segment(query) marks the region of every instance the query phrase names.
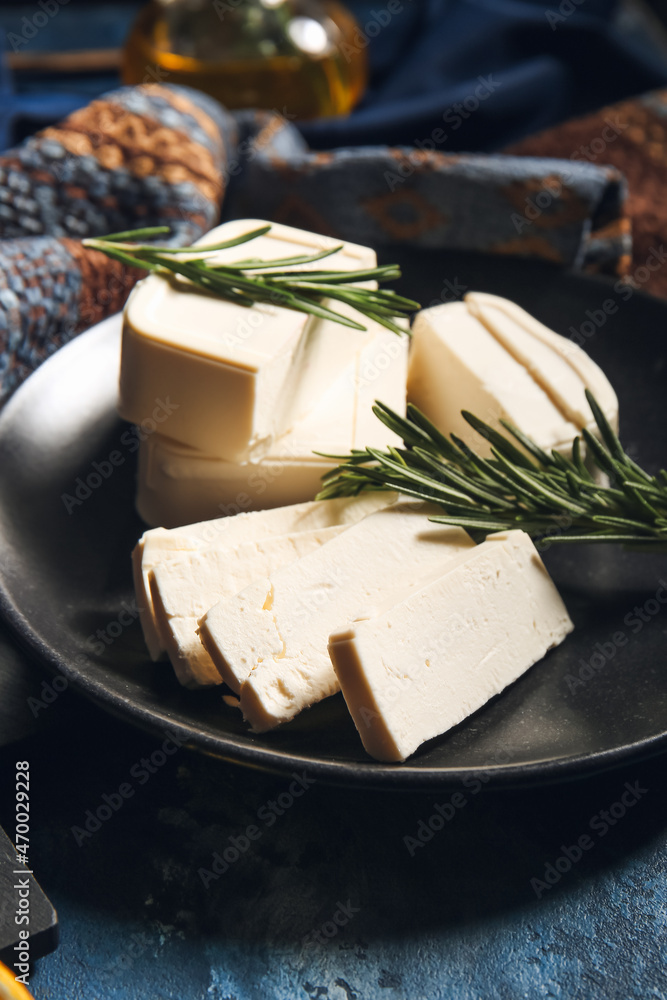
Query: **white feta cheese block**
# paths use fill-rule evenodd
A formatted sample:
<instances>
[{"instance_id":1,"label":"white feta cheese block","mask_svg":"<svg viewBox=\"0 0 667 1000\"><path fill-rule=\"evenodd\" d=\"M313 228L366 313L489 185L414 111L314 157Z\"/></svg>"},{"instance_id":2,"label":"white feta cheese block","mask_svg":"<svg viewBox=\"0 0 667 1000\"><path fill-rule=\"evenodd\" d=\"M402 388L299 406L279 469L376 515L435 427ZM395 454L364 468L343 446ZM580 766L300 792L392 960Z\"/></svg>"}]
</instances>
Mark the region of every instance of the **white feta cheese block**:
<instances>
[{"instance_id":1,"label":"white feta cheese block","mask_svg":"<svg viewBox=\"0 0 667 1000\"><path fill-rule=\"evenodd\" d=\"M467 409L502 432L501 418L509 421L531 436L544 448L551 449L576 436L577 428L567 420L522 364L512 357L478 319L471 315L465 303L457 302L421 311L413 323L413 342L408 379L408 396L443 433L455 434L483 455L491 455L490 445L475 432L461 415L461 409Z\"/></svg>"},{"instance_id":2,"label":"white feta cheese block","mask_svg":"<svg viewBox=\"0 0 667 1000\"><path fill-rule=\"evenodd\" d=\"M314 497L320 489L322 476L337 464L335 460L324 458L314 452L342 455L357 447L399 445L401 441L371 411L377 398L401 414L405 414L408 353L408 337L400 337L376 324L370 324L373 339L358 352L354 360L323 396L317 406L288 433L275 441L267 455L256 461L234 463L203 454L156 433L148 437L141 443L136 504L139 514L147 523L171 526L213 517L229 504L242 506L246 511L297 503Z\"/></svg>"},{"instance_id":3,"label":"white feta cheese block","mask_svg":"<svg viewBox=\"0 0 667 1000\"><path fill-rule=\"evenodd\" d=\"M206 525L187 525L182 528L170 530L160 527L144 532L132 552L132 563L133 581L140 622L147 647L152 660L156 661L163 656L165 649L158 634L154 614L153 601L150 588L151 575L154 567L161 560L172 557L180 552L187 552L195 550L203 544L202 536L197 533ZM186 534L188 528L192 529L192 534ZM230 518L219 519L228 523ZM215 522L205 522L210 525Z\"/></svg>"},{"instance_id":4,"label":"white feta cheese block","mask_svg":"<svg viewBox=\"0 0 667 1000\"><path fill-rule=\"evenodd\" d=\"M462 529L445 528L427 521L432 508L417 502L397 504L371 515L322 547L285 568L258 581L231 598L217 603L200 621L200 635L229 686L241 695L241 709L256 731L267 730L294 717L297 713L339 689L327 650L328 634L337 623L356 616L364 609L443 569L451 558L474 543Z\"/></svg>"},{"instance_id":5,"label":"white feta cheese block","mask_svg":"<svg viewBox=\"0 0 667 1000\"><path fill-rule=\"evenodd\" d=\"M323 501L311 501L287 507L252 513L238 513L172 529L157 528L146 531L133 549L132 560L135 591L144 637L152 659L157 660L167 651L158 633L151 591L152 573L156 566L169 559L177 559L190 552L209 550L224 551L240 543L300 531L304 532L336 525L350 525L396 500L396 494L389 492L369 492L361 496Z\"/></svg>"},{"instance_id":6,"label":"white feta cheese block","mask_svg":"<svg viewBox=\"0 0 667 1000\"><path fill-rule=\"evenodd\" d=\"M424 742L451 729L522 675L573 629L568 613L529 536L520 530L489 535L485 542L454 559L441 576L377 615L337 628L330 637L329 648L336 675L366 751L377 760L390 762L403 761Z\"/></svg>"},{"instance_id":7,"label":"white feta cheese block","mask_svg":"<svg viewBox=\"0 0 667 1000\"><path fill-rule=\"evenodd\" d=\"M518 305L504 298L486 293L470 292L464 297L470 313L478 318L515 359L523 364L546 393L550 395L562 413L579 428L586 427L598 437L598 431L584 393L586 388L592 392L612 427L618 432L618 400L615 392L603 371L579 345L545 326Z\"/></svg>"},{"instance_id":8,"label":"white feta cheese block","mask_svg":"<svg viewBox=\"0 0 667 1000\"><path fill-rule=\"evenodd\" d=\"M486 458L491 455L491 447L460 415L465 408L504 434L500 420L509 421L544 449L570 455L574 438L585 427L595 432L593 416L584 391L591 388L614 428L618 426L618 403L612 387L598 366L576 345L543 326L516 305L500 297L470 292L463 302L440 305L419 313L413 326L413 342L408 375L408 398L445 434L455 434Z\"/></svg>"},{"instance_id":9,"label":"white feta cheese block","mask_svg":"<svg viewBox=\"0 0 667 1000\"><path fill-rule=\"evenodd\" d=\"M234 546L188 553L176 558L165 560L154 567L151 580L154 616L161 645L165 648L177 677L183 685L191 688L222 684L222 677L201 642L198 633L198 619L215 603L238 592L258 577L279 569L314 550L347 528L343 524L329 527L243 542Z\"/></svg>"},{"instance_id":10,"label":"white feta cheese block","mask_svg":"<svg viewBox=\"0 0 667 1000\"><path fill-rule=\"evenodd\" d=\"M172 439L227 461L243 461L266 453L274 441L306 413L368 338L363 332L282 307L258 303L250 309L214 296L180 277L150 275L135 287L125 307L122 344L119 411L123 418L138 424L150 417L160 402L167 405L161 431ZM208 254L221 263L252 257L272 259L313 253L339 245L336 240L274 223L269 233L247 244ZM301 267L353 271L376 266L374 250L347 243L324 262ZM197 243L204 248L265 225L260 220L235 220L210 231ZM354 315L343 303L336 303L334 309Z\"/></svg>"}]
</instances>

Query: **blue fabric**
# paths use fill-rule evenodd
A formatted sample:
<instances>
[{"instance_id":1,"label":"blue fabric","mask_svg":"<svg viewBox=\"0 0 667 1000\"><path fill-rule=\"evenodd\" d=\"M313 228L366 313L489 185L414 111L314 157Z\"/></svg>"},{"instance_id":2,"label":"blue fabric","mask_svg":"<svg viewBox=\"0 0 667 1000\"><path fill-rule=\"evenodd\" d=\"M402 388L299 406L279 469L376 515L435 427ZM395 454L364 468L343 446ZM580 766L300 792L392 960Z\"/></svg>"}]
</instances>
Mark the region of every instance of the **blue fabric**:
<instances>
[{"instance_id":1,"label":"blue fabric","mask_svg":"<svg viewBox=\"0 0 667 1000\"><path fill-rule=\"evenodd\" d=\"M100 255L82 252L78 239L148 225L169 225L172 240L180 245L192 242L217 223L224 190L223 170L229 153L236 148L234 120L211 97L186 88L172 87L156 91L151 88L122 88L33 137L0 158L0 403L51 353L86 327L120 309L141 272L130 271Z\"/></svg>"},{"instance_id":2,"label":"blue fabric","mask_svg":"<svg viewBox=\"0 0 667 1000\"><path fill-rule=\"evenodd\" d=\"M616 270L620 258L631 251L630 236L623 222L624 182L616 170L585 162L477 154L453 156L443 155L435 148L418 152L411 148L359 147L318 154L304 147L296 128L279 117L258 114L254 130L256 140L224 205L225 218L261 217L306 228L377 248L391 244L539 256L562 265L587 270Z\"/></svg>"},{"instance_id":3,"label":"blue fabric","mask_svg":"<svg viewBox=\"0 0 667 1000\"><path fill-rule=\"evenodd\" d=\"M310 146L319 149L353 145L412 145L443 125L443 115L474 94L481 77L493 76L501 85L454 129L450 121L442 151L495 151L522 137L576 115L667 84L667 56L640 17L630 24L614 0L345 0L361 27L354 44L368 52L371 70L370 86L361 105L350 117L304 124L300 127ZM10 100L7 83L0 83L0 149L11 144L1 125L25 116L52 122L114 85L107 73L50 79L22 73ZM120 45L141 1L87 4L71 2L19 51ZM0 9L0 30L20 32L22 17L34 11L30 5L13 3Z\"/></svg>"},{"instance_id":4,"label":"blue fabric","mask_svg":"<svg viewBox=\"0 0 667 1000\"><path fill-rule=\"evenodd\" d=\"M14 126L20 118L38 122L49 120L59 120L88 102L83 95L62 93L16 94L11 72L1 54L7 47L5 35L0 26L0 150L5 150L11 145Z\"/></svg>"},{"instance_id":5,"label":"blue fabric","mask_svg":"<svg viewBox=\"0 0 667 1000\"><path fill-rule=\"evenodd\" d=\"M300 127L311 146L320 149L359 144L412 145L443 125L443 114L475 93L480 78L491 74L501 86L456 128L449 128L445 151L490 151L556 123L627 97L664 85L667 80L667 56L644 29L634 30L618 17L616 0L422 0L399 0L400 10L385 25L387 5L348 1L361 26L360 44L366 41L372 69L372 84L361 106L348 119L326 120Z\"/></svg>"},{"instance_id":6,"label":"blue fabric","mask_svg":"<svg viewBox=\"0 0 667 1000\"><path fill-rule=\"evenodd\" d=\"M386 147L359 147L325 153L310 152L295 126L279 115L263 112L228 113L202 92L167 85L160 87L120 88L0 157L0 402L56 348L86 327L121 308L138 274L109 273L110 261L77 249L76 239L148 225L169 225L176 244L187 244L217 223L222 202L225 218L265 218L379 248L394 244L532 256L577 269L615 273L631 249L624 209L625 184L617 170L594 164L545 159L472 154L461 156Z\"/></svg>"}]
</instances>

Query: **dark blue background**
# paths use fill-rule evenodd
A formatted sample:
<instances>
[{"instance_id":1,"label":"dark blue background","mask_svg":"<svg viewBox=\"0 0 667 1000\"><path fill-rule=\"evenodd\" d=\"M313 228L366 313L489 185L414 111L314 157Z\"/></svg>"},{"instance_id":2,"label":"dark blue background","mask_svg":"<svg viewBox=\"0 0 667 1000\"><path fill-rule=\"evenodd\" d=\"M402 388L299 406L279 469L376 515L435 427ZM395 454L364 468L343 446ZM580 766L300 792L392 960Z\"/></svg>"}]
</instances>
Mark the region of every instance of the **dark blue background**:
<instances>
[{"instance_id":1,"label":"dark blue background","mask_svg":"<svg viewBox=\"0 0 667 1000\"><path fill-rule=\"evenodd\" d=\"M407 144L426 139L442 122L443 113L475 92L480 77L491 75L501 85L457 130L450 130L445 151L494 150L540 129L607 104L667 84L667 45L661 25L646 20L646 13L612 0L405 0L400 0L401 10L389 17L384 1L347 0L360 22L360 44L368 43L372 82L360 107L349 118L303 125L304 136L318 149L350 145ZM140 4L135 2L94 4L71 0L19 51L119 47ZM28 114L29 119L17 123L20 135L33 128L37 122L55 119L119 82L112 72L54 77L21 73L16 83L22 100L9 100L6 93L0 104L0 119ZM23 17L31 18L39 8L28 0L6 4L0 9L0 28L19 36Z\"/></svg>"}]
</instances>

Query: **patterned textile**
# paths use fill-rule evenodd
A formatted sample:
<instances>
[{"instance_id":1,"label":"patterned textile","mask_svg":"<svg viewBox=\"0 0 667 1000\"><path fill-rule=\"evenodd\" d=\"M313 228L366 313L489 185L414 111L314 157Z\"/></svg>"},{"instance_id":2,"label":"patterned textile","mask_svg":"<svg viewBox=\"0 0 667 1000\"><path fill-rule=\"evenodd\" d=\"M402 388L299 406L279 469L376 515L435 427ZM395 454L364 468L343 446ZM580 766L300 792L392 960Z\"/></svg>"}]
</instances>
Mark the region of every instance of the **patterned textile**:
<instances>
[{"instance_id":1,"label":"patterned textile","mask_svg":"<svg viewBox=\"0 0 667 1000\"><path fill-rule=\"evenodd\" d=\"M424 143L420 149L363 148L322 152L310 152L298 130L280 115L263 112L228 113L202 94L175 86L147 85L114 90L0 157L0 363L0 402L48 355L80 331L121 308L139 275L81 247L80 238L149 225L170 225L173 245L187 244L217 223L225 191L224 217L263 217L375 246L407 243L418 246L538 256L563 266L621 274L631 248L624 210L624 181L617 169L590 164L507 156L445 155Z\"/></svg>"},{"instance_id":2,"label":"patterned textile","mask_svg":"<svg viewBox=\"0 0 667 1000\"><path fill-rule=\"evenodd\" d=\"M305 146L299 133L279 116L257 113L250 135L254 135L227 214L237 217L262 217L374 246L406 243L410 245L541 257L557 264L615 274L631 249L629 227L623 213L625 184L617 170L584 162L568 164L556 160L484 155L446 154L427 149L358 148L331 152L312 152Z\"/></svg>"},{"instance_id":3,"label":"patterned textile","mask_svg":"<svg viewBox=\"0 0 667 1000\"><path fill-rule=\"evenodd\" d=\"M82 330L121 308L140 273L81 247L81 238L142 226L170 225L175 245L190 243L217 223L224 190L225 156L235 141L233 120L211 98L183 88L152 85L111 92L0 157L0 282L0 398L1 402L43 359Z\"/></svg>"},{"instance_id":4,"label":"patterned textile","mask_svg":"<svg viewBox=\"0 0 667 1000\"><path fill-rule=\"evenodd\" d=\"M139 225L171 224L176 242L191 240L215 224L222 198L222 174L232 121L214 100L184 88L149 85L113 91L72 114L56 126L48 127L16 149L0 155L0 238L33 235L80 238Z\"/></svg>"},{"instance_id":5,"label":"patterned textile","mask_svg":"<svg viewBox=\"0 0 667 1000\"><path fill-rule=\"evenodd\" d=\"M656 91L635 100L623 102L543 132L511 147L507 152L524 157L556 156L577 164L583 161L609 164L624 174L629 188L626 209L632 228L632 260L629 264L630 276L637 286L658 295L667 296L667 252L663 244L667 243L667 202L664 195L667 190L667 91Z\"/></svg>"},{"instance_id":6,"label":"patterned textile","mask_svg":"<svg viewBox=\"0 0 667 1000\"><path fill-rule=\"evenodd\" d=\"M87 251L80 242L66 238L37 237L0 241L0 399L8 396L42 361L79 332L122 308L134 284L144 273L109 260L104 254Z\"/></svg>"}]
</instances>

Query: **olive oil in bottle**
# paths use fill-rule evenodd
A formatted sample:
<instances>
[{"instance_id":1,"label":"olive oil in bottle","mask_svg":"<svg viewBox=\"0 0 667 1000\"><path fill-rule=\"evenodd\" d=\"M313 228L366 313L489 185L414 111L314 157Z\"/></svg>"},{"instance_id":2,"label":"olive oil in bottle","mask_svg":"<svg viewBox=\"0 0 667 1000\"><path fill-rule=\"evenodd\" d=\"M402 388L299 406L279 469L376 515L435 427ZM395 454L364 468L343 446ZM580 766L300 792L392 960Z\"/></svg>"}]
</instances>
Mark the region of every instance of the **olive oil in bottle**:
<instances>
[{"instance_id":1,"label":"olive oil in bottle","mask_svg":"<svg viewBox=\"0 0 667 1000\"><path fill-rule=\"evenodd\" d=\"M365 39L353 17L337 0L152 0L139 14L124 47L122 78L128 84L156 82L188 85L208 93L229 109L250 108L273 109L290 118L304 119L348 114L360 98L368 81Z\"/></svg>"}]
</instances>

